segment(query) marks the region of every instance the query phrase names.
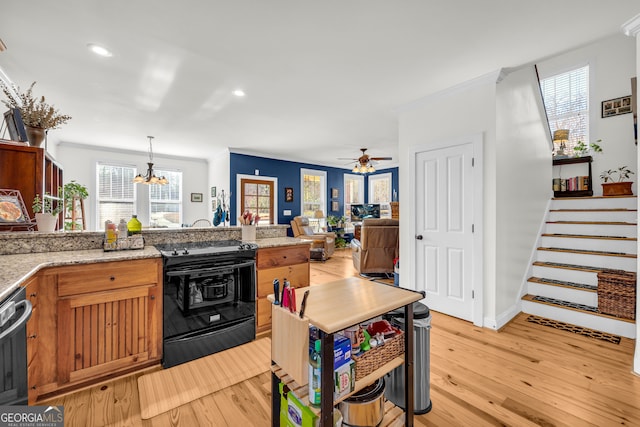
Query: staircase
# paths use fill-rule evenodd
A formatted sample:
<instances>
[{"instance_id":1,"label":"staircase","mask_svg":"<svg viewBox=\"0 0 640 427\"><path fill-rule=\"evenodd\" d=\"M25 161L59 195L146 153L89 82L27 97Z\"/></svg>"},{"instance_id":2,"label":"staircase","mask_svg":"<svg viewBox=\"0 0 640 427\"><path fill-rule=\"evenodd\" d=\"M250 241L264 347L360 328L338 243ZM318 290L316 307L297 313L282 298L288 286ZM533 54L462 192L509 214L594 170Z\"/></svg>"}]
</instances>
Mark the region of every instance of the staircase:
<instances>
[{"instance_id":1,"label":"staircase","mask_svg":"<svg viewBox=\"0 0 640 427\"><path fill-rule=\"evenodd\" d=\"M530 276L526 284L526 294L522 298L522 312L608 333L631 338L636 338L635 321L598 313L597 273L603 269L614 269L636 272L637 244L636 232L637 224L637 197L586 197L582 198L556 198L552 200L544 232L540 237Z\"/></svg>"}]
</instances>

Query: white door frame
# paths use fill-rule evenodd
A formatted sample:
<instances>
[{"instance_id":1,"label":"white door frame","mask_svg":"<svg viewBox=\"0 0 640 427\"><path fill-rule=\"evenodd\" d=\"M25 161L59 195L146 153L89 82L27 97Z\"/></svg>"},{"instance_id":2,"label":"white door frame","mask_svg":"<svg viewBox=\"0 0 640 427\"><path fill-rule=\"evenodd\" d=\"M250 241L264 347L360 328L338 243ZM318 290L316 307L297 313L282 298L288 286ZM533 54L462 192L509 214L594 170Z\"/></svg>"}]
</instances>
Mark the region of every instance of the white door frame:
<instances>
[{"instance_id":1,"label":"white door frame","mask_svg":"<svg viewBox=\"0 0 640 427\"><path fill-rule=\"evenodd\" d=\"M409 148L409 176L415 179L416 173L416 158L419 152L435 150L472 143L474 163L472 171L474 187L471 191L473 199L473 221L474 229L472 271L470 275L472 279L472 288L474 292L472 317L474 325L483 326L484 279L483 256L483 218L484 200L483 171L484 167L483 156L483 133L473 134ZM416 252L415 242L412 241L409 245L404 246L410 249L409 259L412 264L410 271L410 283L417 283L415 262ZM410 217L418 215L416 203L416 198L412 196L403 199L408 201L409 212L414 213ZM410 227L410 235L412 240L416 234L416 221L406 221L401 225ZM414 181L409 183L413 185Z\"/></svg>"}]
</instances>

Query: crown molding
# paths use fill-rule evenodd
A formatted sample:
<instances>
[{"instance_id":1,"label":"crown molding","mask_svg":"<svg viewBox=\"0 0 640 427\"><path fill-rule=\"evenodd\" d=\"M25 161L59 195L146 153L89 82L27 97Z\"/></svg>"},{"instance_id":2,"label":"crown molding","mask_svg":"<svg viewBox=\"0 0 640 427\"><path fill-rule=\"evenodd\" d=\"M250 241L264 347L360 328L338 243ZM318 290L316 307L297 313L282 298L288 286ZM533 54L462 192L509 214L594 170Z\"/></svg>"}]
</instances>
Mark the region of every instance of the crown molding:
<instances>
[{"instance_id":1,"label":"crown molding","mask_svg":"<svg viewBox=\"0 0 640 427\"><path fill-rule=\"evenodd\" d=\"M623 33L628 36L637 36L640 32L640 13L633 18L626 22L621 26Z\"/></svg>"}]
</instances>

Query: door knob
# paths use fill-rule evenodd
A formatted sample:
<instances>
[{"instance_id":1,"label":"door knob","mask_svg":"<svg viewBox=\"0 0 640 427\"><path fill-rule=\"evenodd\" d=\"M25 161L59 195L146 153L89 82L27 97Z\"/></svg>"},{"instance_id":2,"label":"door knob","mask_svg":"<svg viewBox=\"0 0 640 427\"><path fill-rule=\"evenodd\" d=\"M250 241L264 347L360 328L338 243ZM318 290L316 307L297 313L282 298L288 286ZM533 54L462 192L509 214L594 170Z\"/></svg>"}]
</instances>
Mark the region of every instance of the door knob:
<instances>
[{"instance_id":1,"label":"door knob","mask_svg":"<svg viewBox=\"0 0 640 427\"><path fill-rule=\"evenodd\" d=\"M417 235L416 238L418 240L422 240L423 238L423 236L421 235Z\"/></svg>"}]
</instances>

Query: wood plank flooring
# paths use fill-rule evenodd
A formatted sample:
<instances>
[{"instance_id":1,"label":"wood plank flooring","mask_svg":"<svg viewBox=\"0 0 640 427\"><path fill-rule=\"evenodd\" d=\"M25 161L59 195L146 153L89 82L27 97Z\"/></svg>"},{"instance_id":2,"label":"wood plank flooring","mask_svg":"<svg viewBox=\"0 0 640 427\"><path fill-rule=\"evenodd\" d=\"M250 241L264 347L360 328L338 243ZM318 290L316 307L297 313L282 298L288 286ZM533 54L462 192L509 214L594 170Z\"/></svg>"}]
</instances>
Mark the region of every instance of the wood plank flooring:
<instances>
[{"instance_id":1,"label":"wood plank flooring","mask_svg":"<svg viewBox=\"0 0 640 427\"><path fill-rule=\"evenodd\" d=\"M640 426L640 378L631 373L634 341L623 338L619 345L527 322L527 315L521 314L499 332L476 327L467 322L434 312L432 320L430 363L432 412L414 417L415 426ZM265 373L148 420L141 420L136 374L41 403L65 405L65 426L270 426L270 374ZM311 283L315 285L355 274L348 250L338 251L325 263L311 262Z\"/></svg>"}]
</instances>

